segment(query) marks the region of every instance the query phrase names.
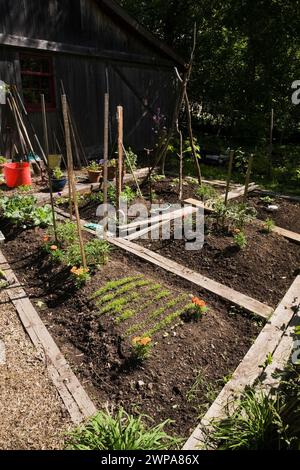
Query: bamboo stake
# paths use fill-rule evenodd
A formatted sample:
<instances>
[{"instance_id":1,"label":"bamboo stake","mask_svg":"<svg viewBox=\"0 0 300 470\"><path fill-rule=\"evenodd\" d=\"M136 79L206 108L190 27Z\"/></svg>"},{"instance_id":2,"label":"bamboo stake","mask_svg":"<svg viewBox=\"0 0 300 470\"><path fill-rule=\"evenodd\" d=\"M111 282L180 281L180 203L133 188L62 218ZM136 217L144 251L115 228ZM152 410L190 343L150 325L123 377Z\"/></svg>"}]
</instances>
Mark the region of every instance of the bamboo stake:
<instances>
[{"instance_id":1,"label":"bamboo stake","mask_svg":"<svg viewBox=\"0 0 300 470\"><path fill-rule=\"evenodd\" d=\"M104 97L104 163L103 186L103 190L104 212L104 218L106 218L108 214L107 206L108 204L108 165L109 143L109 95L107 92ZM105 224L104 229L104 233L108 232L107 231L107 224Z\"/></svg>"},{"instance_id":2,"label":"bamboo stake","mask_svg":"<svg viewBox=\"0 0 300 470\"><path fill-rule=\"evenodd\" d=\"M202 176L199 161L195 147L193 132L192 125L192 120L191 113L190 104L187 92L187 90L185 90L184 101L185 99L186 110L188 125L190 143L195 163L199 185L202 186Z\"/></svg>"},{"instance_id":3,"label":"bamboo stake","mask_svg":"<svg viewBox=\"0 0 300 470\"><path fill-rule=\"evenodd\" d=\"M42 116L43 122L44 138L45 146L45 150L47 157L48 162L49 150L48 129L45 102L45 98L43 94L42 93L41 98ZM57 228L55 212L53 193L50 173L48 169L47 170L48 178L50 194L51 208L52 210L53 226L55 238L56 243L58 243ZM49 167L49 161L48 163L48 167Z\"/></svg>"},{"instance_id":4,"label":"bamboo stake","mask_svg":"<svg viewBox=\"0 0 300 470\"><path fill-rule=\"evenodd\" d=\"M225 198L225 206L227 206L228 202L228 196L230 188L231 178L232 176L233 162L235 154L235 151L231 150L230 152L229 159L229 166L228 171L227 182Z\"/></svg>"},{"instance_id":5,"label":"bamboo stake","mask_svg":"<svg viewBox=\"0 0 300 470\"><path fill-rule=\"evenodd\" d=\"M71 141L70 126L68 112L68 106L67 102L66 95L62 95L62 106L64 122L66 143L68 166L69 177L70 177L69 185L71 192L71 199L73 194L77 226L79 239L82 262L83 268L87 270L87 264L82 233L81 223L76 194L75 180L74 178L73 165L72 148Z\"/></svg>"},{"instance_id":6,"label":"bamboo stake","mask_svg":"<svg viewBox=\"0 0 300 470\"><path fill-rule=\"evenodd\" d=\"M118 218L119 216L119 212L121 204L121 195L123 187L123 108L122 106L118 106L117 110L118 118L118 168L116 185L117 193L117 206Z\"/></svg>"},{"instance_id":7,"label":"bamboo stake","mask_svg":"<svg viewBox=\"0 0 300 470\"><path fill-rule=\"evenodd\" d=\"M19 124L15 109L13 107L9 97L7 97L7 101L9 105L11 111L14 117L17 128L18 133L20 141L22 153L23 153L23 158L21 159L25 158L26 152L26 144L20 127Z\"/></svg>"},{"instance_id":8,"label":"bamboo stake","mask_svg":"<svg viewBox=\"0 0 300 470\"><path fill-rule=\"evenodd\" d=\"M251 174L253 163L254 158L254 154L251 154L250 157L247 171L245 185L245 190L243 199L243 203L245 204L247 200L249 186Z\"/></svg>"},{"instance_id":9,"label":"bamboo stake","mask_svg":"<svg viewBox=\"0 0 300 470\"><path fill-rule=\"evenodd\" d=\"M183 198L183 136L182 132L179 127L179 121L177 120L176 126L179 137L180 147L178 156L179 158L179 200L182 200Z\"/></svg>"},{"instance_id":10,"label":"bamboo stake","mask_svg":"<svg viewBox=\"0 0 300 470\"><path fill-rule=\"evenodd\" d=\"M29 117L29 115L24 104L20 95L15 85L13 88L13 89L17 97L20 104L21 108L23 112L26 117L29 124L35 140L38 146L39 150L40 151L45 164L47 164L47 159L39 139L37 135L33 125Z\"/></svg>"},{"instance_id":11,"label":"bamboo stake","mask_svg":"<svg viewBox=\"0 0 300 470\"><path fill-rule=\"evenodd\" d=\"M122 145L125 156L127 161L130 168L131 173L135 182L137 189L137 191L139 195L143 200L144 198L140 188L139 184L132 166L126 150L123 143L123 145Z\"/></svg>"}]
</instances>

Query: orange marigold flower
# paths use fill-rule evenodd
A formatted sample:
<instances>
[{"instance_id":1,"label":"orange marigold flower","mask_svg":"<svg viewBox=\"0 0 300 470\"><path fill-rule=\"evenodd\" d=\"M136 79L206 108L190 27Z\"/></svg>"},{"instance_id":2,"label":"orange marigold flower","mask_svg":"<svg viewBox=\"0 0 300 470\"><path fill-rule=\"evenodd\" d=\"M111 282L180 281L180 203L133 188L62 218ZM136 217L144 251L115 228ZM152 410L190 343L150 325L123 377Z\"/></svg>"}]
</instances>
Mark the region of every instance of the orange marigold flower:
<instances>
[{"instance_id":1,"label":"orange marigold flower","mask_svg":"<svg viewBox=\"0 0 300 470\"><path fill-rule=\"evenodd\" d=\"M192 300L192 304L193 303L197 306L202 308L207 306L206 302L196 297L195 296Z\"/></svg>"},{"instance_id":2,"label":"orange marigold flower","mask_svg":"<svg viewBox=\"0 0 300 470\"><path fill-rule=\"evenodd\" d=\"M59 248L55 245L53 245L49 248L53 251L57 251L58 249Z\"/></svg>"},{"instance_id":3,"label":"orange marigold flower","mask_svg":"<svg viewBox=\"0 0 300 470\"><path fill-rule=\"evenodd\" d=\"M77 272L77 267L73 267L71 270L72 275L73 274L76 274Z\"/></svg>"},{"instance_id":4,"label":"orange marigold flower","mask_svg":"<svg viewBox=\"0 0 300 470\"><path fill-rule=\"evenodd\" d=\"M44 236L43 239L43 240L46 244L49 240L49 236Z\"/></svg>"},{"instance_id":5,"label":"orange marigold flower","mask_svg":"<svg viewBox=\"0 0 300 470\"><path fill-rule=\"evenodd\" d=\"M141 339L141 337L135 337L132 341L132 342L134 345L139 344L139 343Z\"/></svg>"},{"instance_id":6,"label":"orange marigold flower","mask_svg":"<svg viewBox=\"0 0 300 470\"><path fill-rule=\"evenodd\" d=\"M141 346L145 346L149 345L152 341L153 340L149 337L143 337L145 338L141 338L140 343Z\"/></svg>"}]
</instances>

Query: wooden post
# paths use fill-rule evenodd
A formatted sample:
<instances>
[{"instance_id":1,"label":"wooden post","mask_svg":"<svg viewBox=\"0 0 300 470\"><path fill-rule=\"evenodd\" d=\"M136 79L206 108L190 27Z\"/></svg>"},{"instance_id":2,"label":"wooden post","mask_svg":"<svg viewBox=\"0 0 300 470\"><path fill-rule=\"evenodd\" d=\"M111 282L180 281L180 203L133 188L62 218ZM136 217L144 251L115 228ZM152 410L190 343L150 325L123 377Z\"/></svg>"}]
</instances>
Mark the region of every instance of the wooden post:
<instances>
[{"instance_id":1,"label":"wooden post","mask_svg":"<svg viewBox=\"0 0 300 470\"><path fill-rule=\"evenodd\" d=\"M248 194L248 190L250 181L251 174L253 163L254 158L254 154L251 154L250 156L247 173L246 176L245 186L245 190L243 198L244 205L246 203Z\"/></svg>"},{"instance_id":2,"label":"wooden post","mask_svg":"<svg viewBox=\"0 0 300 470\"><path fill-rule=\"evenodd\" d=\"M109 95L107 92L104 97L104 163L103 186L103 191L104 213L104 217L106 218L108 214L107 206L108 204L108 165L109 143ZM104 229L104 233L108 232L107 231L107 224L105 224Z\"/></svg>"},{"instance_id":3,"label":"wooden post","mask_svg":"<svg viewBox=\"0 0 300 470\"><path fill-rule=\"evenodd\" d=\"M227 207L228 200L228 196L230 188L231 177L232 175L233 163L235 152L236 151L231 150L229 154L229 166L228 170L227 183L225 197L225 204Z\"/></svg>"},{"instance_id":4,"label":"wooden post","mask_svg":"<svg viewBox=\"0 0 300 470\"><path fill-rule=\"evenodd\" d=\"M187 92L185 89L185 93L184 97L185 101L187 118L188 124L189 136L192 152L195 162L195 166L196 168L199 185L202 186L202 177L201 170L195 146L192 127L192 120L191 113L190 104Z\"/></svg>"},{"instance_id":5,"label":"wooden post","mask_svg":"<svg viewBox=\"0 0 300 470\"><path fill-rule=\"evenodd\" d=\"M56 243L58 243L57 230L56 218L55 213L54 201L52 188L50 172L49 171L49 163L48 159L49 155L49 146L48 133L47 118L46 113L45 98L43 94L42 93L41 98L42 116L43 124L44 138L45 152L48 166L47 171L49 187L51 204L52 213L53 221L53 226L55 238Z\"/></svg>"},{"instance_id":6,"label":"wooden post","mask_svg":"<svg viewBox=\"0 0 300 470\"><path fill-rule=\"evenodd\" d=\"M269 152L269 173L271 176L272 170L272 164L273 146L273 140L274 122L274 110L272 107L271 111L270 128L270 133Z\"/></svg>"},{"instance_id":7,"label":"wooden post","mask_svg":"<svg viewBox=\"0 0 300 470\"><path fill-rule=\"evenodd\" d=\"M179 200L182 200L183 198L183 136L182 132L179 127L179 122L177 119L176 128L177 126L177 131L179 135L179 143L180 141L179 147L180 145L179 152L178 156L179 158Z\"/></svg>"},{"instance_id":8,"label":"wooden post","mask_svg":"<svg viewBox=\"0 0 300 470\"><path fill-rule=\"evenodd\" d=\"M73 161L71 140L70 127L68 111L68 106L67 102L66 95L62 95L62 105L64 122L66 143L67 155L69 179L69 185L71 192L71 199L73 195L76 218L79 240L83 267L87 270L87 265L83 239L81 225L80 216L78 206L74 175L73 168Z\"/></svg>"},{"instance_id":9,"label":"wooden post","mask_svg":"<svg viewBox=\"0 0 300 470\"><path fill-rule=\"evenodd\" d=\"M119 211L121 203L121 195L123 188L123 108L122 106L118 106L117 110L118 118L118 164L117 179L116 183L117 187L117 211Z\"/></svg>"}]
</instances>

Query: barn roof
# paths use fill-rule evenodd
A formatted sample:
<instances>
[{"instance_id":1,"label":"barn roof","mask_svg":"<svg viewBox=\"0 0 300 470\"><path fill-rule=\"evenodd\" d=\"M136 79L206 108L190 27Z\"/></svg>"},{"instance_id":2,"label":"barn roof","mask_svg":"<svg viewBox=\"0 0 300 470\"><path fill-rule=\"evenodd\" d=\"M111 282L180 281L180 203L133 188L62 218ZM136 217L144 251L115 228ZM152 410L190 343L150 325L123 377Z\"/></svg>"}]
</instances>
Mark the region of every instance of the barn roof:
<instances>
[{"instance_id":1,"label":"barn roof","mask_svg":"<svg viewBox=\"0 0 300 470\"><path fill-rule=\"evenodd\" d=\"M186 66L186 63L182 57L181 57L163 42L159 40L152 34L147 30L136 20L132 17L118 4L113 0L96 0L99 5L100 6L112 16L116 18L146 41L150 45L155 49L182 67L182 66Z\"/></svg>"}]
</instances>

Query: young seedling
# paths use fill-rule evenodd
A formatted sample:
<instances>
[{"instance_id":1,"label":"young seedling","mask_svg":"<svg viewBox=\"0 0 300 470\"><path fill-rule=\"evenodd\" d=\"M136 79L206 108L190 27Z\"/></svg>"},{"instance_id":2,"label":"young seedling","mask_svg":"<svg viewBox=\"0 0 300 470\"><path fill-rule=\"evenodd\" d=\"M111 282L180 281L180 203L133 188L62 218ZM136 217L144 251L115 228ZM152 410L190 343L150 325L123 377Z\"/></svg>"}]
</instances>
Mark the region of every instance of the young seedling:
<instances>
[{"instance_id":1,"label":"young seedling","mask_svg":"<svg viewBox=\"0 0 300 470\"><path fill-rule=\"evenodd\" d=\"M234 241L237 247L241 250L245 249L247 245L247 239L245 234L243 231L239 231L241 232L235 234L234 237Z\"/></svg>"},{"instance_id":2,"label":"young seedling","mask_svg":"<svg viewBox=\"0 0 300 470\"><path fill-rule=\"evenodd\" d=\"M274 229L275 227L275 223L272 219L268 218L267 218L264 223L264 228L267 233L271 233Z\"/></svg>"}]
</instances>

